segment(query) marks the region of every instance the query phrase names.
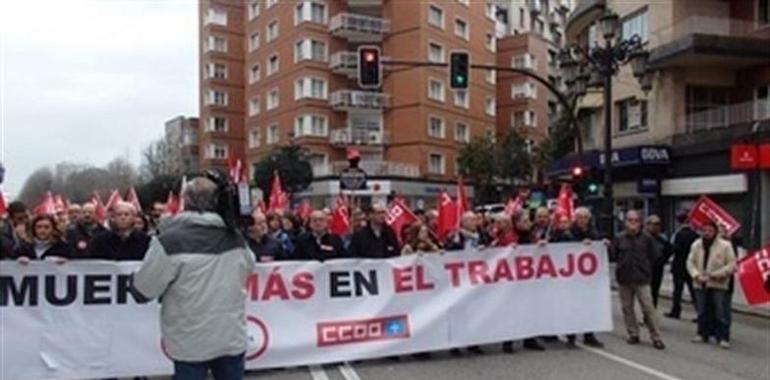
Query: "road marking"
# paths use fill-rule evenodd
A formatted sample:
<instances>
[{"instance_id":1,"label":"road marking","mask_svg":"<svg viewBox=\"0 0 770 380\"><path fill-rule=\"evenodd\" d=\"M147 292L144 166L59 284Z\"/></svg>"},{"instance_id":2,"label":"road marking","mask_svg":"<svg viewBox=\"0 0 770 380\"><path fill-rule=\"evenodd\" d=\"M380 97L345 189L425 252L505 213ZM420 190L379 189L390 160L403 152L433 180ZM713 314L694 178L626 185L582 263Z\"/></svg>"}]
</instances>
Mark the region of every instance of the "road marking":
<instances>
[{"instance_id":1,"label":"road marking","mask_svg":"<svg viewBox=\"0 0 770 380\"><path fill-rule=\"evenodd\" d=\"M313 365L315 366L309 366L310 373L313 380L329 380L329 378L322 366L318 365Z\"/></svg>"},{"instance_id":2,"label":"road marking","mask_svg":"<svg viewBox=\"0 0 770 380\"><path fill-rule=\"evenodd\" d=\"M358 374L348 362L344 362L344 363L338 366L338 368L345 380L361 380L361 378Z\"/></svg>"},{"instance_id":3,"label":"road marking","mask_svg":"<svg viewBox=\"0 0 770 380\"><path fill-rule=\"evenodd\" d=\"M618 363L628 366L663 380L683 380L683 379L667 374L657 370L632 361L616 355L608 353L606 351L586 346L580 343L576 343L580 348L587 351Z\"/></svg>"}]
</instances>

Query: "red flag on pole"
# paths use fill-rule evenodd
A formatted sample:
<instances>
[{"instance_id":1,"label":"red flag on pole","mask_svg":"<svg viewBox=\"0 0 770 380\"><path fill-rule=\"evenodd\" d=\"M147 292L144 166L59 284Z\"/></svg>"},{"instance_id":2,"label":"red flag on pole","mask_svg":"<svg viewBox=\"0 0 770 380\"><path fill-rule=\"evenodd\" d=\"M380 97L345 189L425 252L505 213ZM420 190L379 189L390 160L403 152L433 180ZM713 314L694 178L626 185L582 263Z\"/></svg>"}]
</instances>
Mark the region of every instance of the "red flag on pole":
<instances>
[{"instance_id":1,"label":"red flag on pole","mask_svg":"<svg viewBox=\"0 0 770 380\"><path fill-rule=\"evenodd\" d=\"M504 211L504 212L508 217L512 217L515 213L523 207L523 203L519 197L518 196L516 197L511 197L506 204Z\"/></svg>"},{"instance_id":2,"label":"red flag on pole","mask_svg":"<svg viewBox=\"0 0 770 380\"><path fill-rule=\"evenodd\" d=\"M348 200L343 194L339 194L335 201L335 205L332 211L332 215L330 223L330 231L334 234L340 236L346 235L349 231L350 225Z\"/></svg>"},{"instance_id":3,"label":"red flag on pole","mask_svg":"<svg viewBox=\"0 0 770 380\"><path fill-rule=\"evenodd\" d=\"M113 191L110 195L105 206L106 210L109 211L118 203L123 201L123 200L118 190L113 190Z\"/></svg>"},{"instance_id":4,"label":"red flag on pole","mask_svg":"<svg viewBox=\"0 0 770 380\"><path fill-rule=\"evenodd\" d=\"M67 207L61 195L58 194L54 196L54 201L55 209L56 213L65 212L67 211Z\"/></svg>"},{"instance_id":5,"label":"red flag on pole","mask_svg":"<svg viewBox=\"0 0 770 380\"><path fill-rule=\"evenodd\" d=\"M307 199L303 199L300 203L296 211L297 216L299 216L303 221L307 221L309 218L313 210L312 205L311 205L309 200Z\"/></svg>"},{"instance_id":6,"label":"red flag on pole","mask_svg":"<svg viewBox=\"0 0 770 380\"><path fill-rule=\"evenodd\" d=\"M164 214L175 215L179 212L179 198L175 196L173 192L169 191L165 204L164 209Z\"/></svg>"},{"instance_id":7,"label":"red flag on pole","mask_svg":"<svg viewBox=\"0 0 770 380\"><path fill-rule=\"evenodd\" d=\"M740 260L737 264L737 271L739 280L745 297L749 305L757 305L766 303L770 303L770 290L766 285L770 279L770 244L761 250L753 252Z\"/></svg>"},{"instance_id":8,"label":"red flag on pole","mask_svg":"<svg viewBox=\"0 0 770 380\"><path fill-rule=\"evenodd\" d=\"M462 177L459 177L458 181L457 196L457 202L456 200L457 208L457 227L458 229L463 214L467 211L471 210L471 207L468 202Z\"/></svg>"},{"instance_id":9,"label":"red flag on pole","mask_svg":"<svg viewBox=\"0 0 770 380\"><path fill-rule=\"evenodd\" d=\"M403 244L401 236L402 236L402 232L405 226L409 225L419 220L409 207L405 205L402 199L396 197L388 204L387 211L387 216L386 223L393 229L400 244Z\"/></svg>"},{"instance_id":10,"label":"red flag on pole","mask_svg":"<svg viewBox=\"0 0 770 380\"><path fill-rule=\"evenodd\" d=\"M455 229L458 223L457 216L457 210L458 206L446 192L442 191L438 196L437 205L438 212L437 229L436 233L439 241L444 241L448 234Z\"/></svg>"},{"instance_id":11,"label":"red flag on pole","mask_svg":"<svg viewBox=\"0 0 770 380\"><path fill-rule=\"evenodd\" d=\"M707 196L701 196L692 209L689 216L689 224L695 229L700 229L708 220L712 220L718 225L724 227L728 238L731 236L741 227L741 223L736 220L736 219Z\"/></svg>"},{"instance_id":12,"label":"red flag on pole","mask_svg":"<svg viewBox=\"0 0 770 380\"><path fill-rule=\"evenodd\" d=\"M95 210L95 218L99 223L103 223L106 217L106 211L105 206L102 201L98 193L99 192L94 191L90 200L90 203L94 204Z\"/></svg>"},{"instance_id":13,"label":"red flag on pole","mask_svg":"<svg viewBox=\"0 0 770 380\"><path fill-rule=\"evenodd\" d=\"M572 220L574 211L574 207L573 196L571 186L567 183L563 183L560 190L555 206L553 222L555 223L563 217L567 217L568 219Z\"/></svg>"},{"instance_id":14,"label":"red flag on pole","mask_svg":"<svg viewBox=\"0 0 770 380\"><path fill-rule=\"evenodd\" d=\"M142 207L137 194L134 188L135 187L131 187L128 193L126 198L126 202L130 203L134 206L137 213L141 213L142 211Z\"/></svg>"},{"instance_id":15,"label":"red flag on pole","mask_svg":"<svg viewBox=\"0 0 770 380\"><path fill-rule=\"evenodd\" d=\"M280 211L288 209L288 196L283 190L281 184L280 177L278 171L275 170L269 198L269 203L268 207L269 211Z\"/></svg>"},{"instance_id":16,"label":"red flag on pole","mask_svg":"<svg viewBox=\"0 0 770 380\"><path fill-rule=\"evenodd\" d=\"M56 206L55 202L54 197L50 191L45 194L45 195L42 201L38 206L34 208L34 215L56 215Z\"/></svg>"}]
</instances>

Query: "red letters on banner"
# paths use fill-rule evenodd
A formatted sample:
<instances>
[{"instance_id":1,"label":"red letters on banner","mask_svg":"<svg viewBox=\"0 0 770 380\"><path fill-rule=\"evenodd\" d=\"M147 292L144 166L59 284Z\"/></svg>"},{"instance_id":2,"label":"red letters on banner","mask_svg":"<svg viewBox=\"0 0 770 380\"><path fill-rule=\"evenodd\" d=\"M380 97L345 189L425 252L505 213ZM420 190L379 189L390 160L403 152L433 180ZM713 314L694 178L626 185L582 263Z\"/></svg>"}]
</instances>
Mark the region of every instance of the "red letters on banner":
<instances>
[{"instance_id":1,"label":"red letters on banner","mask_svg":"<svg viewBox=\"0 0 770 380\"><path fill-rule=\"evenodd\" d=\"M744 294L749 305L756 305L770 302L770 289L764 287L770 277L770 246L768 246L759 251L753 252L738 262L738 277Z\"/></svg>"},{"instance_id":2,"label":"red letters on banner","mask_svg":"<svg viewBox=\"0 0 770 380\"><path fill-rule=\"evenodd\" d=\"M720 207L708 197L704 195L697 202L691 211L689 217L689 222L692 227L699 230L708 220L712 220L725 228L726 233L728 237L732 236L742 225L736 220L726 211Z\"/></svg>"}]
</instances>

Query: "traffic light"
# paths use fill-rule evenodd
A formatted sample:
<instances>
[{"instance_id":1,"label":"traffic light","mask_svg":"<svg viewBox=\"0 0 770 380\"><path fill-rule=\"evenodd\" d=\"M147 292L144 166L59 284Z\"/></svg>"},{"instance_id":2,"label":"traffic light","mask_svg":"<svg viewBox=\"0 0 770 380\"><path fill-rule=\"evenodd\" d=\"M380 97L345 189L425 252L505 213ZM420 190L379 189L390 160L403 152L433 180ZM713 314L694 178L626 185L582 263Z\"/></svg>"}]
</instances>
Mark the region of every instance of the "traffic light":
<instances>
[{"instance_id":1,"label":"traffic light","mask_svg":"<svg viewBox=\"0 0 770 380\"><path fill-rule=\"evenodd\" d=\"M578 180L582 179L584 173L584 169L580 166L576 166L572 168L572 174L573 180Z\"/></svg>"},{"instance_id":2,"label":"traffic light","mask_svg":"<svg viewBox=\"0 0 770 380\"><path fill-rule=\"evenodd\" d=\"M599 186L598 182L592 180L590 181L589 181L586 187L587 193L589 195L598 195L599 191Z\"/></svg>"},{"instance_id":3,"label":"traffic light","mask_svg":"<svg viewBox=\"0 0 770 380\"><path fill-rule=\"evenodd\" d=\"M381 86L382 76L380 57L380 48L372 45L367 45L358 47L358 86L365 89L376 89Z\"/></svg>"},{"instance_id":4,"label":"traffic light","mask_svg":"<svg viewBox=\"0 0 770 380\"><path fill-rule=\"evenodd\" d=\"M463 90L468 88L469 82L469 56L467 52L454 51L450 53L450 88L456 90Z\"/></svg>"}]
</instances>

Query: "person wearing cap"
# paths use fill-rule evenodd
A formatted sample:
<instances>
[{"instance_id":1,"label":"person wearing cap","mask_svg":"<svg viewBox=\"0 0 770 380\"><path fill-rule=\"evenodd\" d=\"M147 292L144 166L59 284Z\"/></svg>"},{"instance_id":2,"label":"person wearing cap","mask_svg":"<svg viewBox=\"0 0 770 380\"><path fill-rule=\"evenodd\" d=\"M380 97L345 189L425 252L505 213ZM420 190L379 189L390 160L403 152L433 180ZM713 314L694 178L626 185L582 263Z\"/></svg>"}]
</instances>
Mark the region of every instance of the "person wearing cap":
<instances>
[{"instance_id":1,"label":"person wearing cap","mask_svg":"<svg viewBox=\"0 0 770 380\"><path fill-rule=\"evenodd\" d=\"M674 287L672 297L672 306L669 312L664 315L669 318L679 319L681 315L681 306L684 287L686 285L697 313L697 306L692 280L687 270L686 265L687 259L692 245L699 237L697 233L688 224L688 210L680 210L675 217L679 225L671 239L673 254L671 269Z\"/></svg>"},{"instance_id":2,"label":"person wearing cap","mask_svg":"<svg viewBox=\"0 0 770 380\"><path fill-rule=\"evenodd\" d=\"M361 228L353 234L350 249L350 256L358 258L386 258L400 256L399 244L395 233L391 227L386 224L387 212L385 205L380 203L375 203L371 208L366 226Z\"/></svg>"}]
</instances>

